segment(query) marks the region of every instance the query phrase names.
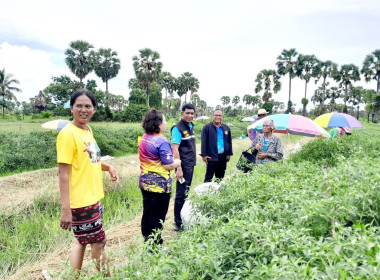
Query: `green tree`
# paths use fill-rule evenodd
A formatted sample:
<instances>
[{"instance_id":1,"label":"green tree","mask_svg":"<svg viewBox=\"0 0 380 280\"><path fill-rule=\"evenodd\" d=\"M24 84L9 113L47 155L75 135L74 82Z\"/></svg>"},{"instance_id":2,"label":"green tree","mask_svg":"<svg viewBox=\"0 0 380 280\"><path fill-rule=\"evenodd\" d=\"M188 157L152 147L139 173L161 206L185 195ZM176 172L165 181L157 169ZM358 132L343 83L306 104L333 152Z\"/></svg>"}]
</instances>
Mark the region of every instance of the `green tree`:
<instances>
[{"instance_id":1,"label":"green tree","mask_svg":"<svg viewBox=\"0 0 380 280\"><path fill-rule=\"evenodd\" d=\"M95 61L95 52L91 50L93 49L93 45L85 41L77 40L79 41L74 41L70 43L70 47L65 52L66 57L65 61L70 70L80 79L80 84L83 86L82 80L94 69Z\"/></svg>"},{"instance_id":2,"label":"green tree","mask_svg":"<svg viewBox=\"0 0 380 280\"><path fill-rule=\"evenodd\" d=\"M323 92L322 92L326 97L326 87L330 84L327 81L328 78L333 78L336 76L337 72L337 68L338 68L337 64L329 60L325 61L323 61L319 62L319 69L318 73L316 77L315 83L317 83L322 77L322 88Z\"/></svg>"},{"instance_id":3,"label":"green tree","mask_svg":"<svg viewBox=\"0 0 380 280\"><path fill-rule=\"evenodd\" d=\"M232 102L235 108L237 105L240 101L240 97L238 96L234 96L232 100Z\"/></svg>"},{"instance_id":4,"label":"green tree","mask_svg":"<svg viewBox=\"0 0 380 280\"><path fill-rule=\"evenodd\" d=\"M131 78L128 82L128 88L132 90L133 89L137 88L139 89L143 89L143 85L139 80L135 78Z\"/></svg>"},{"instance_id":5,"label":"green tree","mask_svg":"<svg viewBox=\"0 0 380 280\"><path fill-rule=\"evenodd\" d=\"M306 116L306 107L308 102L307 97L307 87L309 80L310 82L311 77L317 77L319 72L319 60L314 56L316 55L304 55L300 54L298 57L297 62L296 69L297 67L297 74L301 79L305 81L305 93L303 101L302 99L303 109L303 115Z\"/></svg>"},{"instance_id":6,"label":"green tree","mask_svg":"<svg viewBox=\"0 0 380 280\"><path fill-rule=\"evenodd\" d=\"M380 49L373 51L371 54L367 55L363 63L363 66L361 72L364 76L366 82L370 82L372 80L376 80L377 85L376 88L376 93L379 97L380 95ZM378 115L379 111L374 111L374 114L372 120L373 123L378 123ZM375 108L380 107L380 104L377 104L377 105L372 108Z\"/></svg>"},{"instance_id":7,"label":"green tree","mask_svg":"<svg viewBox=\"0 0 380 280\"><path fill-rule=\"evenodd\" d=\"M81 87L79 83L70 79L67 75L62 75L58 77L52 77L53 83L52 83L44 89L44 93L52 98L58 105L62 105L68 101L73 93Z\"/></svg>"},{"instance_id":8,"label":"green tree","mask_svg":"<svg viewBox=\"0 0 380 280\"><path fill-rule=\"evenodd\" d=\"M132 89L132 92L131 90L130 95L128 101L129 99L129 104L146 104L146 93L142 90L138 88L134 88L136 89Z\"/></svg>"},{"instance_id":9,"label":"green tree","mask_svg":"<svg viewBox=\"0 0 380 280\"><path fill-rule=\"evenodd\" d=\"M262 100L265 102L269 102L270 98L272 97L272 93L276 93L281 90L281 86L280 77L275 70L269 70L265 69L261 71L260 71L257 76L255 82L256 82L255 93L259 93L260 92L264 89L264 94L263 92Z\"/></svg>"},{"instance_id":10,"label":"green tree","mask_svg":"<svg viewBox=\"0 0 380 280\"><path fill-rule=\"evenodd\" d=\"M342 65L341 68L335 77L335 79L344 90L345 94L344 95L344 113L348 112L347 106L347 102L349 99L349 89L353 87L353 82L361 80L360 79L360 75L359 68L353 64L345 64L347 65Z\"/></svg>"},{"instance_id":11,"label":"green tree","mask_svg":"<svg viewBox=\"0 0 380 280\"><path fill-rule=\"evenodd\" d=\"M162 103L162 88L160 84L156 82L154 82L150 85L149 89L150 95L150 107L153 107L157 109L161 109Z\"/></svg>"},{"instance_id":12,"label":"green tree","mask_svg":"<svg viewBox=\"0 0 380 280\"><path fill-rule=\"evenodd\" d=\"M311 100L314 104L319 103L320 106L323 106L325 101L326 101L327 97L325 93L325 89L322 87L320 87L314 91L314 95L312 96Z\"/></svg>"},{"instance_id":13,"label":"green tree","mask_svg":"<svg viewBox=\"0 0 380 280\"><path fill-rule=\"evenodd\" d=\"M136 77L139 82L143 85L143 89L146 93L147 97L147 106L150 107L149 97L149 91L150 85L154 82L159 82L162 66L162 62L158 61L160 57L159 53L148 48L139 50L139 56L133 56L133 65Z\"/></svg>"},{"instance_id":14,"label":"green tree","mask_svg":"<svg viewBox=\"0 0 380 280\"><path fill-rule=\"evenodd\" d=\"M363 87L359 86L358 87L354 87L351 89L349 98L348 102L351 103L352 103L353 106L356 106L357 112L357 119L359 119L359 104L363 102L363 98L365 91L365 90Z\"/></svg>"},{"instance_id":15,"label":"green tree","mask_svg":"<svg viewBox=\"0 0 380 280\"><path fill-rule=\"evenodd\" d=\"M95 55L96 62L95 65L95 69L94 69L97 76L102 79L102 80L106 85L106 100L108 100L108 93L109 95L108 86L108 81L113 78L116 77L120 69L120 61L118 57L117 59L117 53L116 51L112 51L110 48L106 49L100 48L98 52Z\"/></svg>"},{"instance_id":16,"label":"green tree","mask_svg":"<svg viewBox=\"0 0 380 280\"><path fill-rule=\"evenodd\" d=\"M19 88L14 85L16 84L20 84L18 80L13 78L14 75L10 73L6 74L5 69L1 70L0 71L0 95L2 98L2 103L1 101L3 118L4 120L5 116L5 108L7 105L6 100L10 101L12 100L17 101L17 99L14 93L15 92L22 92Z\"/></svg>"},{"instance_id":17,"label":"green tree","mask_svg":"<svg viewBox=\"0 0 380 280\"><path fill-rule=\"evenodd\" d=\"M284 49L281 54L277 58L278 60L276 64L278 69L277 70L278 74L282 76L289 75L289 93L288 106L287 113L289 113L292 111L291 108L292 104L291 99L291 80L296 76L297 70L296 66L298 53L295 48L292 48L288 50Z\"/></svg>"},{"instance_id":18,"label":"green tree","mask_svg":"<svg viewBox=\"0 0 380 280\"><path fill-rule=\"evenodd\" d=\"M375 112L379 111L380 109L380 99L375 90L370 89L366 89L363 96L363 100L366 104L365 108L368 113L368 123L369 121L369 116L371 113L372 117L372 122L374 122L374 118Z\"/></svg>"},{"instance_id":19,"label":"green tree","mask_svg":"<svg viewBox=\"0 0 380 280\"><path fill-rule=\"evenodd\" d=\"M221 99L223 106L226 106L230 103L231 99L229 96L222 96Z\"/></svg>"},{"instance_id":20,"label":"green tree","mask_svg":"<svg viewBox=\"0 0 380 280\"><path fill-rule=\"evenodd\" d=\"M168 96L167 95L168 91L169 93L173 92L174 88L173 84L174 84L175 81L173 80L175 79L171 74L170 72L162 72L160 78L160 84L165 90L165 98L166 100Z\"/></svg>"},{"instance_id":21,"label":"green tree","mask_svg":"<svg viewBox=\"0 0 380 280\"><path fill-rule=\"evenodd\" d=\"M341 96L341 89L340 89L336 87L332 87L328 89L326 89L326 96L329 100L330 98L330 102L332 109L332 111L334 111L336 107L336 99L340 98Z\"/></svg>"},{"instance_id":22,"label":"green tree","mask_svg":"<svg viewBox=\"0 0 380 280\"><path fill-rule=\"evenodd\" d=\"M246 105L246 109L248 109L248 107L252 102L252 96L248 94L245 94L243 97L243 101Z\"/></svg>"}]
</instances>

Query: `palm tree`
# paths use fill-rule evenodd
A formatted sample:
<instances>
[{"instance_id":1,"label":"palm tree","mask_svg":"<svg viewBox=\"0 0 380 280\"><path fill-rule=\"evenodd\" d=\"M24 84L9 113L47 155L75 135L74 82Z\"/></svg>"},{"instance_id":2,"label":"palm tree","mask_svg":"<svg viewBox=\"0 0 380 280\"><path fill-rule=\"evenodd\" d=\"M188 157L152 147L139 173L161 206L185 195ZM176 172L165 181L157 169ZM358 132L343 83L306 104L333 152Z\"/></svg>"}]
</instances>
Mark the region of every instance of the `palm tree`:
<instances>
[{"instance_id":1,"label":"palm tree","mask_svg":"<svg viewBox=\"0 0 380 280\"><path fill-rule=\"evenodd\" d=\"M234 106L235 108L236 106L240 101L240 97L238 96L234 96L232 100L232 102Z\"/></svg>"},{"instance_id":2,"label":"palm tree","mask_svg":"<svg viewBox=\"0 0 380 280\"><path fill-rule=\"evenodd\" d=\"M85 41L77 40L79 41L74 41L70 43L70 47L65 52L66 57L65 61L70 70L80 79L80 84L83 86L82 80L94 69L94 58L95 54L93 50L92 52L93 45Z\"/></svg>"},{"instance_id":3,"label":"palm tree","mask_svg":"<svg viewBox=\"0 0 380 280\"><path fill-rule=\"evenodd\" d=\"M188 90L188 87L186 78L182 74L180 77L176 78L175 82L175 86L174 87L176 92L179 97L180 107L182 103L181 99L182 97L182 96L186 94ZM186 103L186 100L185 101Z\"/></svg>"},{"instance_id":4,"label":"palm tree","mask_svg":"<svg viewBox=\"0 0 380 280\"><path fill-rule=\"evenodd\" d=\"M19 84L18 80L13 78L14 75L10 73L6 75L5 69L1 70L0 71L0 94L2 97L2 107L3 119L5 118L5 114L6 100L13 100L17 101L16 97L13 92L22 92L19 88L14 86L14 84Z\"/></svg>"},{"instance_id":5,"label":"palm tree","mask_svg":"<svg viewBox=\"0 0 380 280\"><path fill-rule=\"evenodd\" d=\"M95 72L98 77L102 79L102 81L106 83L106 101L108 101L108 94L109 96L108 87L108 81L113 78L116 77L120 69L120 61L117 57L117 53L116 51L112 51L110 48L106 49L100 48L98 52L96 53L96 57Z\"/></svg>"},{"instance_id":6,"label":"palm tree","mask_svg":"<svg viewBox=\"0 0 380 280\"><path fill-rule=\"evenodd\" d=\"M327 97L326 98L325 89L324 91L323 87L319 87L319 88L315 90L314 94L311 98L311 100L315 105L315 103L319 103L320 106L322 106L324 105L324 101L326 101Z\"/></svg>"},{"instance_id":7,"label":"palm tree","mask_svg":"<svg viewBox=\"0 0 380 280\"><path fill-rule=\"evenodd\" d=\"M222 96L221 99L223 105L225 106L229 104L231 100L232 99L228 96Z\"/></svg>"},{"instance_id":8,"label":"palm tree","mask_svg":"<svg viewBox=\"0 0 380 280\"><path fill-rule=\"evenodd\" d=\"M197 78L193 77L191 77L189 81L190 98L190 101L192 96L195 92L197 92L199 88L199 80Z\"/></svg>"},{"instance_id":9,"label":"palm tree","mask_svg":"<svg viewBox=\"0 0 380 280\"><path fill-rule=\"evenodd\" d=\"M361 72L364 76L365 77L365 81L368 82L372 80L376 80L377 84L376 93L377 96L380 96L380 49L373 51L371 54L367 55L363 63L363 66ZM378 122L378 112L379 111L375 110L372 119L373 124ZM380 107L380 103L378 105L374 107ZM380 99L379 97L378 100Z\"/></svg>"},{"instance_id":10,"label":"palm tree","mask_svg":"<svg viewBox=\"0 0 380 280\"><path fill-rule=\"evenodd\" d=\"M297 57L298 53L295 48L293 48L288 50L284 49L281 54L281 55L277 57L278 61L276 64L278 69L278 71L277 69L278 74L283 76L287 74L289 74L289 93L288 106L287 113L290 113L292 104L291 99L291 81L296 75L296 67Z\"/></svg>"},{"instance_id":11,"label":"palm tree","mask_svg":"<svg viewBox=\"0 0 380 280\"><path fill-rule=\"evenodd\" d=\"M281 90L281 86L280 77L276 72L275 70L269 70L265 69L258 73L258 74L255 81L256 83L255 93L258 93L264 89L264 93L263 94L262 99L265 103L269 102L269 101L272 96L272 92L276 93Z\"/></svg>"},{"instance_id":12,"label":"palm tree","mask_svg":"<svg viewBox=\"0 0 380 280\"><path fill-rule=\"evenodd\" d=\"M332 111L335 111L336 105L336 99L340 98L341 96L341 89L340 89L336 87L331 87L331 88L326 90L326 96L329 100L330 98L330 103L332 107Z\"/></svg>"},{"instance_id":13,"label":"palm tree","mask_svg":"<svg viewBox=\"0 0 380 280\"><path fill-rule=\"evenodd\" d=\"M335 77L335 80L339 83L342 88L344 88L345 93L344 100L344 113L348 112L347 106L346 104L349 98L348 89L353 86L353 82L355 81L359 81L360 79L360 75L359 68L353 64L349 64L345 65L342 65L341 68Z\"/></svg>"},{"instance_id":14,"label":"palm tree","mask_svg":"<svg viewBox=\"0 0 380 280\"><path fill-rule=\"evenodd\" d=\"M327 82L327 78L334 78L337 73L337 64L329 60L325 61L323 61L319 63L319 71L316 77L315 83L317 83L321 77L323 79L322 84L323 93L326 97L326 87L330 84Z\"/></svg>"},{"instance_id":15,"label":"palm tree","mask_svg":"<svg viewBox=\"0 0 380 280\"><path fill-rule=\"evenodd\" d=\"M302 99L303 109L303 115L306 116L306 107L308 103L307 96L307 87L309 80L310 82L311 77L317 77L319 70L319 60L314 56L316 55L304 55L300 54L298 57L297 62L297 76L298 76L303 80L305 80L305 93L303 101Z\"/></svg>"},{"instance_id":16,"label":"palm tree","mask_svg":"<svg viewBox=\"0 0 380 280\"><path fill-rule=\"evenodd\" d=\"M243 97L243 101L246 105L246 109L248 109L248 107L252 102L252 96L248 94L245 94Z\"/></svg>"},{"instance_id":17,"label":"palm tree","mask_svg":"<svg viewBox=\"0 0 380 280\"><path fill-rule=\"evenodd\" d=\"M161 75L160 80L160 84L165 90L166 96L165 94L165 99L167 99L167 93L169 90L169 93L173 91L174 87L173 89L174 78L171 74L170 72L162 72Z\"/></svg>"},{"instance_id":18,"label":"palm tree","mask_svg":"<svg viewBox=\"0 0 380 280\"><path fill-rule=\"evenodd\" d=\"M359 86L357 87L353 87L350 93L349 100L350 104L351 102L353 106L356 106L357 112L357 119L359 119L359 104L363 102L363 98L365 91L363 87Z\"/></svg>"},{"instance_id":19,"label":"palm tree","mask_svg":"<svg viewBox=\"0 0 380 280\"><path fill-rule=\"evenodd\" d=\"M140 56L133 56L133 65L136 77L142 84L147 96L147 105L149 108L149 86L154 82L159 80L161 72L162 66L162 62L157 61L160 57L159 53L148 48L146 48L139 50Z\"/></svg>"}]
</instances>

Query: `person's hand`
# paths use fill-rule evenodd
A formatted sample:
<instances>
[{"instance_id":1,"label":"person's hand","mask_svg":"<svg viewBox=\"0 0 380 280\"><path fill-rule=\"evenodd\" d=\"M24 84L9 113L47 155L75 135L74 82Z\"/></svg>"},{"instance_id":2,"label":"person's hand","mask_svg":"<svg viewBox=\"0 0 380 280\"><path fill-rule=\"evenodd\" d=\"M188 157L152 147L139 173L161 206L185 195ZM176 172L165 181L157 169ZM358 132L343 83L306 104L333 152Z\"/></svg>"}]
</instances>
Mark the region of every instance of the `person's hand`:
<instances>
[{"instance_id":1,"label":"person's hand","mask_svg":"<svg viewBox=\"0 0 380 280\"><path fill-rule=\"evenodd\" d=\"M231 157L229 154L226 158L226 161L229 162Z\"/></svg>"},{"instance_id":2,"label":"person's hand","mask_svg":"<svg viewBox=\"0 0 380 280\"><path fill-rule=\"evenodd\" d=\"M60 226L62 229L71 231L72 223L72 214L70 209L63 209L63 207L61 211Z\"/></svg>"},{"instance_id":3,"label":"person's hand","mask_svg":"<svg viewBox=\"0 0 380 280\"><path fill-rule=\"evenodd\" d=\"M176 174L176 178L179 182L183 177L183 172L181 168L178 168Z\"/></svg>"},{"instance_id":4,"label":"person's hand","mask_svg":"<svg viewBox=\"0 0 380 280\"><path fill-rule=\"evenodd\" d=\"M208 156L204 156L203 158L202 156L202 160L207 164L208 164L208 159L212 158Z\"/></svg>"},{"instance_id":5,"label":"person's hand","mask_svg":"<svg viewBox=\"0 0 380 280\"><path fill-rule=\"evenodd\" d=\"M116 170L113 166L110 166L110 167L108 171L110 175L110 181L113 182L119 182L119 177Z\"/></svg>"},{"instance_id":6,"label":"person's hand","mask_svg":"<svg viewBox=\"0 0 380 280\"><path fill-rule=\"evenodd\" d=\"M268 154L266 153L258 153L257 158L259 159L263 159L268 157Z\"/></svg>"},{"instance_id":7,"label":"person's hand","mask_svg":"<svg viewBox=\"0 0 380 280\"><path fill-rule=\"evenodd\" d=\"M261 145L260 144L256 144L255 148L256 150L260 150L261 149Z\"/></svg>"}]
</instances>

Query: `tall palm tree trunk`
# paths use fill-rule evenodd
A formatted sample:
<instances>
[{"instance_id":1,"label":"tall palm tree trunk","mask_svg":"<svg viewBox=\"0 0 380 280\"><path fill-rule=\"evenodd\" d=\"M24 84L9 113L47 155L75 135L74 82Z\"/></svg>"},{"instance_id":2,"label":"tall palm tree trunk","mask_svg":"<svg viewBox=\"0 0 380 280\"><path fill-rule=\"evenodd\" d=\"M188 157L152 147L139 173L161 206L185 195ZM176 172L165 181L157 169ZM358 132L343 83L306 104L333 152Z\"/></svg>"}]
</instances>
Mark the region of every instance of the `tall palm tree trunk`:
<instances>
[{"instance_id":1,"label":"tall palm tree trunk","mask_svg":"<svg viewBox=\"0 0 380 280\"><path fill-rule=\"evenodd\" d=\"M287 113L291 113L291 75L289 72L289 93L288 106Z\"/></svg>"},{"instance_id":2,"label":"tall palm tree trunk","mask_svg":"<svg viewBox=\"0 0 380 280\"><path fill-rule=\"evenodd\" d=\"M305 102L303 105L303 116L306 116L306 108L307 104ZM305 94L304 99L306 99L307 93L307 84L308 84L306 80L305 85Z\"/></svg>"},{"instance_id":3,"label":"tall palm tree trunk","mask_svg":"<svg viewBox=\"0 0 380 280\"><path fill-rule=\"evenodd\" d=\"M344 104L344 108L343 112L345 113L348 113L348 109L346 103L347 103L348 95L348 86L346 83L345 88L345 93Z\"/></svg>"},{"instance_id":4,"label":"tall palm tree trunk","mask_svg":"<svg viewBox=\"0 0 380 280\"><path fill-rule=\"evenodd\" d=\"M5 118L5 95L3 95L2 111L3 119Z\"/></svg>"},{"instance_id":5,"label":"tall palm tree trunk","mask_svg":"<svg viewBox=\"0 0 380 280\"><path fill-rule=\"evenodd\" d=\"M146 91L147 97L147 106L150 107L149 104L149 86L148 86Z\"/></svg>"},{"instance_id":6,"label":"tall palm tree trunk","mask_svg":"<svg viewBox=\"0 0 380 280\"><path fill-rule=\"evenodd\" d=\"M109 95L108 88L108 80L106 80L106 100L108 104Z\"/></svg>"}]
</instances>

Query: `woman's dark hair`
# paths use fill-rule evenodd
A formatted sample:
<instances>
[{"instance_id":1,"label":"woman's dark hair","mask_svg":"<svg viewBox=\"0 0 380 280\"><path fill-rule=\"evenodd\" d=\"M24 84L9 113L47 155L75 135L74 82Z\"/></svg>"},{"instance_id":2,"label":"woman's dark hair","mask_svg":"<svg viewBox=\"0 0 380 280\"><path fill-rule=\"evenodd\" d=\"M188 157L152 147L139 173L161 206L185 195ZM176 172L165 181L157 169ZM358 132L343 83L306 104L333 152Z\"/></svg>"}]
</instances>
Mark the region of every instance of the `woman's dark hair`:
<instances>
[{"instance_id":1,"label":"woman's dark hair","mask_svg":"<svg viewBox=\"0 0 380 280\"><path fill-rule=\"evenodd\" d=\"M85 89L81 89L76 91L75 91L73 95L71 97L70 102L70 106L73 106L77 98L82 95L85 95L90 99L93 106L96 107L96 101L94 96L89 90Z\"/></svg>"},{"instance_id":2,"label":"woman's dark hair","mask_svg":"<svg viewBox=\"0 0 380 280\"><path fill-rule=\"evenodd\" d=\"M153 108L147 112L143 120L142 124L143 130L144 128L145 133L150 134L156 133L160 133L160 127L158 127L162 124L163 120L163 114L159 111L154 108Z\"/></svg>"}]
</instances>

